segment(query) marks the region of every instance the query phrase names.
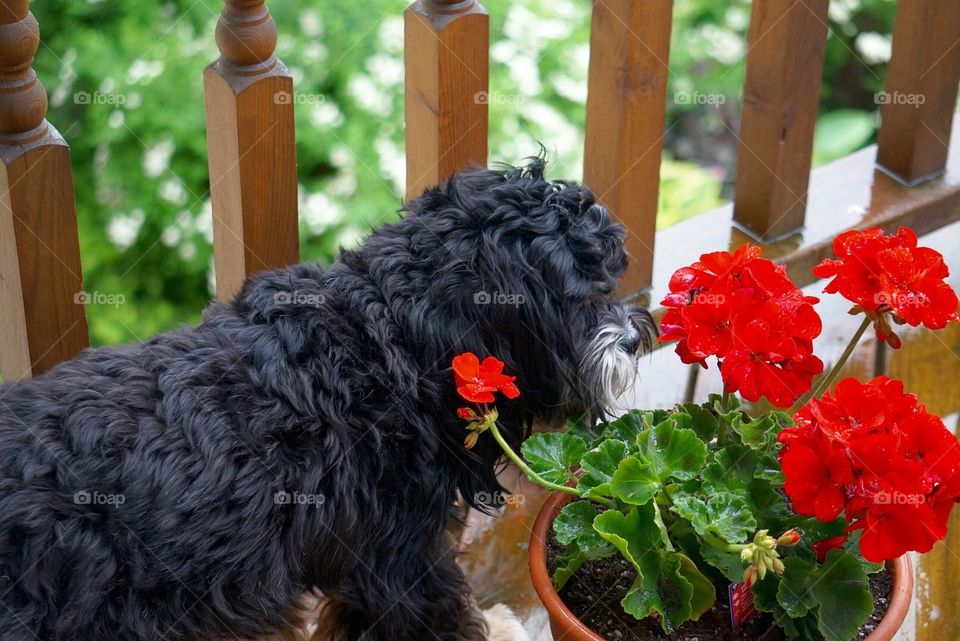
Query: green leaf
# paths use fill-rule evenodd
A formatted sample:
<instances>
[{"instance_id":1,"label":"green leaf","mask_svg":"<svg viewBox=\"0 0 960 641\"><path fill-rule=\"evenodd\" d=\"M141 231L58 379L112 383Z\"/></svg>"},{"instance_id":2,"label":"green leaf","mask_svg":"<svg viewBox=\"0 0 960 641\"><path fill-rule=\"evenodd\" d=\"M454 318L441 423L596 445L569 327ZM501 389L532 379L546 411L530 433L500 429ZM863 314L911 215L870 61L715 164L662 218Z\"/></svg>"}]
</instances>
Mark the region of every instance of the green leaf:
<instances>
[{"instance_id":1,"label":"green leaf","mask_svg":"<svg viewBox=\"0 0 960 641\"><path fill-rule=\"evenodd\" d=\"M704 492L721 491L739 493L748 491L754 479L754 472L757 465L758 455L751 449L743 445L730 445L716 452L713 457L713 461L705 467L701 475Z\"/></svg>"},{"instance_id":2,"label":"green leaf","mask_svg":"<svg viewBox=\"0 0 960 641\"><path fill-rule=\"evenodd\" d=\"M582 438L573 434L550 432L534 434L523 443L521 450L524 457L532 469L546 481L557 484L563 484L574 478L571 468L578 464L586 451L586 445Z\"/></svg>"},{"instance_id":3,"label":"green leaf","mask_svg":"<svg viewBox=\"0 0 960 641\"><path fill-rule=\"evenodd\" d=\"M693 594L693 587L681 574L681 563L678 554L674 553L662 556L656 553L651 553L641 558L642 566L633 584L621 602L623 609L640 621L658 613L662 629L668 634L672 633L677 627L691 618L692 609L690 604Z\"/></svg>"},{"instance_id":4,"label":"green leaf","mask_svg":"<svg viewBox=\"0 0 960 641\"><path fill-rule=\"evenodd\" d=\"M848 641L856 636L858 630L868 619L873 610L874 602L869 589L867 577L861 564L855 556L843 550L832 550L817 570L816 580L810 588L813 595L819 603L819 619L818 628L826 641Z\"/></svg>"},{"instance_id":5,"label":"green leaf","mask_svg":"<svg viewBox=\"0 0 960 641\"><path fill-rule=\"evenodd\" d=\"M691 598L691 612L689 616L690 620L697 620L714 606L716 599L716 591L712 583L700 571L691 559L682 553L674 553L680 560L679 574L691 584L693 591Z\"/></svg>"},{"instance_id":6,"label":"green leaf","mask_svg":"<svg viewBox=\"0 0 960 641\"><path fill-rule=\"evenodd\" d=\"M746 568L738 553L725 552L717 549L709 544L705 544L700 547L700 552L704 561L721 572L726 579L733 583L738 583L743 581Z\"/></svg>"},{"instance_id":7,"label":"green leaf","mask_svg":"<svg viewBox=\"0 0 960 641\"><path fill-rule=\"evenodd\" d=\"M582 496L611 496L611 489L609 484L620 463L628 455L627 446L624 442L613 439L609 439L602 442L596 447L583 455L580 465L584 473L580 478L577 486Z\"/></svg>"},{"instance_id":8,"label":"green leaf","mask_svg":"<svg viewBox=\"0 0 960 641\"><path fill-rule=\"evenodd\" d=\"M668 420L644 432L638 437L637 442L644 459L649 462L660 480L664 481L671 477L681 480L690 480L697 476L705 464L707 452L706 446L692 429L676 428L672 420Z\"/></svg>"},{"instance_id":9,"label":"green leaf","mask_svg":"<svg viewBox=\"0 0 960 641\"><path fill-rule=\"evenodd\" d=\"M789 641L804 641L821 638L817 625L818 619L816 612L812 612L801 618L791 618L781 607L772 615L777 626L781 628Z\"/></svg>"},{"instance_id":10,"label":"green leaf","mask_svg":"<svg viewBox=\"0 0 960 641\"><path fill-rule=\"evenodd\" d=\"M665 633L670 633L694 614L698 615L712 606L710 591L712 587L685 555L665 550L658 528L654 522L655 513L653 504L649 502L644 505L633 507L626 514L610 509L594 519L594 527L601 536L612 543L637 570L637 577L621 604L626 612L640 620L657 613Z\"/></svg>"},{"instance_id":11,"label":"green leaf","mask_svg":"<svg viewBox=\"0 0 960 641\"><path fill-rule=\"evenodd\" d=\"M798 557L790 557L783 560L785 570L781 578L777 592L777 601L791 618L799 618L804 616L818 605L817 601L811 589L816 580L817 567L815 563Z\"/></svg>"},{"instance_id":12,"label":"green leaf","mask_svg":"<svg viewBox=\"0 0 960 641\"><path fill-rule=\"evenodd\" d=\"M719 421L718 417L714 413L709 406L704 406L692 403L686 403L678 406L678 409L683 411L691 417L691 421L690 428L694 430L702 441L709 442L715 438Z\"/></svg>"},{"instance_id":13,"label":"green leaf","mask_svg":"<svg viewBox=\"0 0 960 641\"><path fill-rule=\"evenodd\" d=\"M622 441L632 447L636 442L637 437L646 427L644 419L645 413L639 410L631 410L613 421L604 426L601 436L606 439L613 439Z\"/></svg>"},{"instance_id":14,"label":"green leaf","mask_svg":"<svg viewBox=\"0 0 960 641\"><path fill-rule=\"evenodd\" d=\"M725 395L713 393L708 395L708 401L704 406L713 408L714 412L723 417L727 413L738 411L740 407L740 401L738 397L733 395ZM724 403L728 404L725 407Z\"/></svg>"},{"instance_id":15,"label":"green leaf","mask_svg":"<svg viewBox=\"0 0 960 641\"><path fill-rule=\"evenodd\" d=\"M580 500L569 503L562 509L553 522L553 528L557 539L561 544L568 545L580 537L585 530L593 531L593 519L597 516L597 512L589 502Z\"/></svg>"},{"instance_id":16,"label":"green leaf","mask_svg":"<svg viewBox=\"0 0 960 641\"><path fill-rule=\"evenodd\" d=\"M607 510L596 517L593 526L600 536L614 545L627 560L639 570L642 556L651 552L655 552L662 544L659 530L655 523L655 512L652 504L647 504L630 508L626 514L613 510Z\"/></svg>"},{"instance_id":17,"label":"green leaf","mask_svg":"<svg viewBox=\"0 0 960 641\"><path fill-rule=\"evenodd\" d=\"M799 557L789 557L784 560L785 572L781 577L771 574L753 586L754 601L758 610L772 613L775 619L790 639L807 639L822 638L826 641L850 641L873 611L873 599L870 593L866 574L856 556L842 550L833 550L828 555L824 563L818 566Z\"/></svg>"},{"instance_id":18,"label":"green leaf","mask_svg":"<svg viewBox=\"0 0 960 641\"><path fill-rule=\"evenodd\" d=\"M582 438L586 444L589 449L599 437L599 431L593 426L589 425L581 418L577 418L568 420L566 433Z\"/></svg>"},{"instance_id":19,"label":"green leaf","mask_svg":"<svg viewBox=\"0 0 960 641\"><path fill-rule=\"evenodd\" d=\"M781 577L773 573L768 573L765 578L754 583L751 590L753 595L755 608L759 611L772 614L777 626L781 628L788 639L793 640L802 639L806 641L819 638L816 613L812 612L801 618L791 618L779 603L777 598Z\"/></svg>"},{"instance_id":20,"label":"green leaf","mask_svg":"<svg viewBox=\"0 0 960 641\"><path fill-rule=\"evenodd\" d=\"M641 505L647 502L658 493L662 485L651 465L633 457L628 457L621 462L611 479L610 486L612 495L625 503L636 505Z\"/></svg>"},{"instance_id":21,"label":"green leaf","mask_svg":"<svg viewBox=\"0 0 960 641\"><path fill-rule=\"evenodd\" d=\"M772 614L782 609L777 599L778 590L781 577L772 573L768 573L764 579L756 581L751 588L754 601L754 605L758 611Z\"/></svg>"},{"instance_id":22,"label":"green leaf","mask_svg":"<svg viewBox=\"0 0 960 641\"><path fill-rule=\"evenodd\" d=\"M714 535L734 544L743 542L756 531L757 523L743 498L726 492L712 493L706 502L696 496L680 494L674 497L672 511L689 521L696 531L702 536Z\"/></svg>"},{"instance_id":23,"label":"green leaf","mask_svg":"<svg viewBox=\"0 0 960 641\"><path fill-rule=\"evenodd\" d=\"M756 477L756 469L764 456L742 444L727 445L715 453L712 462L705 467L701 475L703 491L708 494L720 491L725 491L743 497L752 513L758 517L760 528L777 529L788 515L782 496L775 491L769 481Z\"/></svg>"},{"instance_id":24,"label":"green leaf","mask_svg":"<svg viewBox=\"0 0 960 641\"><path fill-rule=\"evenodd\" d=\"M620 603L625 611L638 619L644 619L656 613L665 632L670 633L679 625L690 618L693 587L680 573L680 557L675 553L667 553L659 548L660 536L653 522L653 505L649 504L633 508L626 514L613 510L608 510L596 518L594 526L601 536L612 543L637 571L637 576L626 595Z\"/></svg>"},{"instance_id":25,"label":"green leaf","mask_svg":"<svg viewBox=\"0 0 960 641\"><path fill-rule=\"evenodd\" d=\"M777 413L771 412L752 419L744 413L738 413L731 421L731 428L740 436L743 443L749 447L760 452L765 453L773 451L776 446L778 435L783 426Z\"/></svg>"},{"instance_id":26,"label":"green leaf","mask_svg":"<svg viewBox=\"0 0 960 641\"><path fill-rule=\"evenodd\" d=\"M552 579L554 586L557 591L561 590L572 575L589 559L587 555L580 550L576 543L571 544L573 545L568 546L563 554L558 555L555 559L556 565Z\"/></svg>"},{"instance_id":27,"label":"green leaf","mask_svg":"<svg viewBox=\"0 0 960 641\"><path fill-rule=\"evenodd\" d=\"M782 486L784 483L784 476L781 467L777 458L773 453L768 453L759 457L754 473L755 478Z\"/></svg>"},{"instance_id":28,"label":"green leaf","mask_svg":"<svg viewBox=\"0 0 960 641\"><path fill-rule=\"evenodd\" d=\"M646 429L657 425L667 420L671 415L670 411L663 409L656 409L643 412L643 422Z\"/></svg>"},{"instance_id":29,"label":"green leaf","mask_svg":"<svg viewBox=\"0 0 960 641\"><path fill-rule=\"evenodd\" d=\"M597 511L592 504L584 500L570 502L562 509L553 522L553 528L558 542L567 545L575 542L580 550L584 552L589 558L595 558L609 551L609 543L599 536L593 528L593 522L597 515Z\"/></svg>"}]
</instances>

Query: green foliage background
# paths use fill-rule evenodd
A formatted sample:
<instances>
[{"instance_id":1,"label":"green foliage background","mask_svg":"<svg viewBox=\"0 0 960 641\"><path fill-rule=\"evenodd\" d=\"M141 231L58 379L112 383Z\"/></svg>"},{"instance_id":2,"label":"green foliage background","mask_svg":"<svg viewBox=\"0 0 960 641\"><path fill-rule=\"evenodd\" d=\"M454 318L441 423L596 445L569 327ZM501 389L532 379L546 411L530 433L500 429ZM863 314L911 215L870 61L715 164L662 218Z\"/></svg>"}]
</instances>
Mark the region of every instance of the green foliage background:
<instances>
[{"instance_id":1,"label":"green foliage background","mask_svg":"<svg viewBox=\"0 0 960 641\"><path fill-rule=\"evenodd\" d=\"M72 145L86 291L124 296L125 304L88 306L94 344L134 341L180 324L196 322L212 293L211 226L203 109L202 69L218 56L212 33L222 4L219 0L49 0L32 4L44 37L35 66L52 99L49 117ZM302 253L305 260L331 261L340 245L355 245L371 227L396 216L403 181L402 50L402 0L347 2L275 0L269 4L281 31L278 54L293 74L298 93L296 109L301 206ZM552 176L577 178L581 172L590 0L485 0L491 16L491 161L517 162L545 143L553 162ZM749 4L743 0L677 0L671 58L669 118L661 195L662 226L720 204L729 194ZM881 89L894 6L893 0L833 0L816 160L823 163L868 143L874 134L876 107L873 94ZM689 96L710 96L709 105Z\"/></svg>"}]
</instances>

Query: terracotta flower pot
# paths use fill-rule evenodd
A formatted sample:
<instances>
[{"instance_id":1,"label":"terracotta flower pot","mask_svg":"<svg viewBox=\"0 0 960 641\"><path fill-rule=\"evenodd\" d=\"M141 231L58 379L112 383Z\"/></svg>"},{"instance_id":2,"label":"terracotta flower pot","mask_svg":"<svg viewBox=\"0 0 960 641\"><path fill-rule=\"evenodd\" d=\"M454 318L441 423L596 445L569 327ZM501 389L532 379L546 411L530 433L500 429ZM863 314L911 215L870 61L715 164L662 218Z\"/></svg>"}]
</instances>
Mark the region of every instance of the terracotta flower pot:
<instances>
[{"instance_id":1,"label":"terracotta flower pot","mask_svg":"<svg viewBox=\"0 0 960 641\"><path fill-rule=\"evenodd\" d=\"M554 588L547 566L547 541L550 526L562 507L574 498L570 494L555 492L549 496L537 515L531 535L529 549L529 567L534 587L548 613L554 641L607 641L580 621L565 605ZM864 641L891 641L903 623L910 604L913 586L912 568L908 556L904 555L889 564L894 581L890 606L877 628Z\"/></svg>"}]
</instances>

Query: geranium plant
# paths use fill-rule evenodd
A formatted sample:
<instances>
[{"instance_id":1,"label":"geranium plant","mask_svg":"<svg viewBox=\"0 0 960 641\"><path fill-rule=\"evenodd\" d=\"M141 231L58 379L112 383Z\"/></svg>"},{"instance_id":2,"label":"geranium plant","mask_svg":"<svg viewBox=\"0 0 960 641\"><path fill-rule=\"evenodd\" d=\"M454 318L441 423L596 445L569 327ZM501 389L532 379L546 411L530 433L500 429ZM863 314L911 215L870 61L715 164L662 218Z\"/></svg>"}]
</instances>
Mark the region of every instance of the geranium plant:
<instances>
[{"instance_id":1,"label":"geranium plant","mask_svg":"<svg viewBox=\"0 0 960 641\"><path fill-rule=\"evenodd\" d=\"M669 409L633 410L610 422L573 422L566 433L537 433L522 445L522 457L512 450L498 432L495 393L514 399L521 390L496 358L461 354L453 363L459 393L473 405L458 412L468 423L467 448L486 430L533 482L574 496L553 522L555 537L565 550L556 559L555 584L558 590L583 563L620 553L636 570L635 583L620 603L636 618L657 617L665 633L706 613L729 584L749 584L757 610L770 613L789 639L851 641L874 609L867 576L908 551L925 552L946 535L947 517L960 496L960 446L955 436L896 380L882 376L865 383L852 378L834 381L862 334L872 325L880 339L896 349L900 344L894 329L899 323L938 329L957 319L958 297L944 280L949 271L937 251L918 246L916 236L906 228L891 236L873 228L841 234L833 244L837 257L817 265L813 274L830 279L825 291L846 296L865 319L842 355L827 374L813 351L813 341L822 331L815 298L806 296L789 280L785 269L762 257L755 246L709 254L672 275L660 340L677 342L676 351L685 364L717 361L725 389L702 404L681 404ZM752 416L741 405L740 398L753 402L765 398L778 409Z\"/></svg>"}]
</instances>

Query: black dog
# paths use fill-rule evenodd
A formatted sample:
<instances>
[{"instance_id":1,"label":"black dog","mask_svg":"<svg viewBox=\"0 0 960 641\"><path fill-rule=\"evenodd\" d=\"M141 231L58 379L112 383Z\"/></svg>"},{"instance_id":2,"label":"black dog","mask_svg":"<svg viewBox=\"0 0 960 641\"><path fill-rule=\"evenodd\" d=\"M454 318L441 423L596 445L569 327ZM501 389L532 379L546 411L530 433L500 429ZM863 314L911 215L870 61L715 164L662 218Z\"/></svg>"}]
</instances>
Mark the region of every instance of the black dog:
<instances>
[{"instance_id":1,"label":"black dog","mask_svg":"<svg viewBox=\"0 0 960 641\"><path fill-rule=\"evenodd\" d=\"M443 533L448 511L459 493L468 502L500 490L496 477L499 450L489 437L467 451L450 364L454 355L467 351L500 357L523 391L518 400L498 402L502 429L515 444L528 435L532 422L603 411L609 397L631 380L639 350L651 340L649 315L621 304L613 290L626 265L622 229L579 184L544 181L542 159L522 168L467 171L409 203L400 222L377 228L358 251L345 251L332 266L300 265L253 276L230 303L211 305L201 326L162 334L141 345L93 349L33 380L0 385L0 641L193 641L275 634L299 624L298 600L305 591L321 591L332 603L324 636L339 640L481 640L486 633Z\"/></svg>"}]
</instances>

